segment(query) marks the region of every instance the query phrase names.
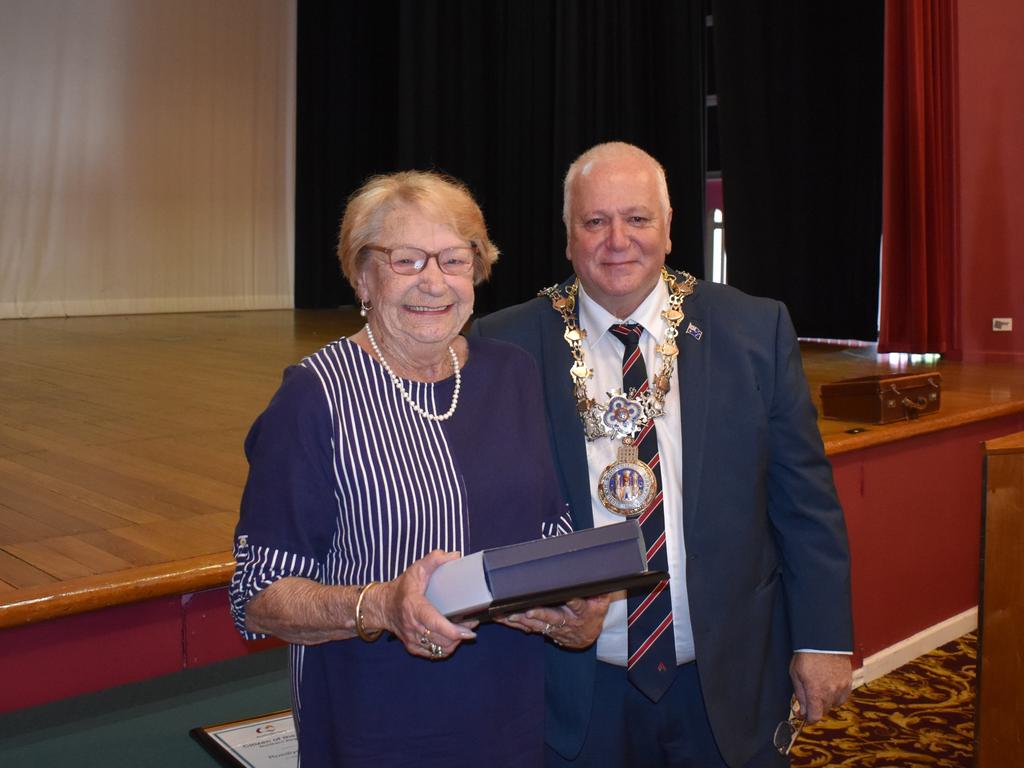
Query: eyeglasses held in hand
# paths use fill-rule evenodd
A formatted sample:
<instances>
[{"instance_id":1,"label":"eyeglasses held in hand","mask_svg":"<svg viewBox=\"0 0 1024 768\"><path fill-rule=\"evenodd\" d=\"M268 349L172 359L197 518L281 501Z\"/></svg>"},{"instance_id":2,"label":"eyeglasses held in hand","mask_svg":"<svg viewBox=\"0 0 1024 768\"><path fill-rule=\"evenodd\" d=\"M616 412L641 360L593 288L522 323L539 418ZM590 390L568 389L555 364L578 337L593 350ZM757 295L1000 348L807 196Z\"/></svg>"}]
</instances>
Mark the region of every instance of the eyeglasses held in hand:
<instances>
[{"instance_id":1,"label":"eyeglasses held in hand","mask_svg":"<svg viewBox=\"0 0 1024 768\"><path fill-rule=\"evenodd\" d=\"M779 723L774 732L773 741L775 748L783 755L789 755L792 748L806 722L800 711L799 703L795 696L791 699L789 718Z\"/></svg>"},{"instance_id":2,"label":"eyeglasses held in hand","mask_svg":"<svg viewBox=\"0 0 1024 768\"><path fill-rule=\"evenodd\" d=\"M473 246L459 246L451 247L435 252L430 252L411 246L400 246L393 248L387 248L375 245L365 245L366 250L381 252L387 256L391 269L399 275L414 275L420 273L426 266L430 258L434 258L442 272L449 275L465 275L473 270L476 251Z\"/></svg>"}]
</instances>

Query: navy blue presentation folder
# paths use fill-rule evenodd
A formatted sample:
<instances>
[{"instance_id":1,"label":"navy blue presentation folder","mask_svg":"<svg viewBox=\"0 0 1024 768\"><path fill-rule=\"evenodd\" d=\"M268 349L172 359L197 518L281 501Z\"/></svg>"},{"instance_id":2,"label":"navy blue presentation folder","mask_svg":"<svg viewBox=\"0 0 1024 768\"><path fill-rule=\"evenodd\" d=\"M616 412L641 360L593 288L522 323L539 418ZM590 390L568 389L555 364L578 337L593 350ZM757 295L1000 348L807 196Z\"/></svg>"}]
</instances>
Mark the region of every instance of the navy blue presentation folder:
<instances>
[{"instance_id":1,"label":"navy blue presentation folder","mask_svg":"<svg viewBox=\"0 0 1024 768\"><path fill-rule=\"evenodd\" d=\"M648 587L669 577L664 571L648 571L644 540L638 524L634 519L620 523L483 551L440 567L432 579L427 595L443 613L453 618L488 618L540 606L561 604L573 597L582 597L621 590Z\"/></svg>"}]
</instances>

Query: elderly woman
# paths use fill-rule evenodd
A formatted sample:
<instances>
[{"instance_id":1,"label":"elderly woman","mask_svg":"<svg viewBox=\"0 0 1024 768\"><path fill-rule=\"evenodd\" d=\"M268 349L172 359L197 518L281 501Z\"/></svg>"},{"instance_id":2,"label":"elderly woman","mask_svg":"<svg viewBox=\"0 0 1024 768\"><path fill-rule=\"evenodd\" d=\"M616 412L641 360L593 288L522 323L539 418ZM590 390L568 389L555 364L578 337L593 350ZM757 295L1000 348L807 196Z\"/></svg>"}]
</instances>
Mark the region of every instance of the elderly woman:
<instances>
[{"instance_id":1,"label":"elderly woman","mask_svg":"<svg viewBox=\"0 0 1024 768\"><path fill-rule=\"evenodd\" d=\"M596 638L607 603L599 598L534 610L498 624L450 623L423 595L432 571L458 555L566 531L568 516L553 475L536 368L528 354L500 342L458 335L473 311L474 285L486 277L497 256L478 207L461 183L433 173L405 172L372 178L350 198L341 226L338 251L344 274L356 290L368 324L355 335L332 343L285 371L284 382L246 439L250 469L235 541L236 570L230 591L237 625L248 639L271 634L290 642L293 702L303 766L541 765L543 757L543 638L581 648Z\"/></svg>"}]
</instances>

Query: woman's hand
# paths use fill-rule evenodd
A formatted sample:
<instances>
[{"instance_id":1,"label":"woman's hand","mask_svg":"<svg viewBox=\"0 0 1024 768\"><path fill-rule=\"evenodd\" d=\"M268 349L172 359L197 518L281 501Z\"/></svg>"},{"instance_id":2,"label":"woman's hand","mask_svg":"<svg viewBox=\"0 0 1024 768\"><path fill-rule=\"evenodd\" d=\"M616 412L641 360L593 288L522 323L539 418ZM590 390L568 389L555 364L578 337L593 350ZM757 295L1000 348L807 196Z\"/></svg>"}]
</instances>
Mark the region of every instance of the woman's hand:
<instances>
[{"instance_id":1,"label":"woman's hand","mask_svg":"<svg viewBox=\"0 0 1024 768\"><path fill-rule=\"evenodd\" d=\"M364 625L369 629L384 628L400 639L409 653L419 657L438 660L449 657L463 640L473 640L477 636L471 631L479 622L452 623L436 610L424 595L431 575L441 564L460 558L459 554L435 550L412 564L401 576L390 582L371 587L364 600Z\"/></svg>"},{"instance_id":2,"label":"woman's hand","mask_svg":"<svg viewBox=\"0 0 1024 768\"><path fill-rule=\"evenodd\" d=\"M577 649L587 647L595 641L600 633L611 595L607 594L584 598L573 598L562 606L532 609L522 614L514 614L498 619L499 623L527 632L542 633L560 646Z\"/></svg>"}]
</instances>

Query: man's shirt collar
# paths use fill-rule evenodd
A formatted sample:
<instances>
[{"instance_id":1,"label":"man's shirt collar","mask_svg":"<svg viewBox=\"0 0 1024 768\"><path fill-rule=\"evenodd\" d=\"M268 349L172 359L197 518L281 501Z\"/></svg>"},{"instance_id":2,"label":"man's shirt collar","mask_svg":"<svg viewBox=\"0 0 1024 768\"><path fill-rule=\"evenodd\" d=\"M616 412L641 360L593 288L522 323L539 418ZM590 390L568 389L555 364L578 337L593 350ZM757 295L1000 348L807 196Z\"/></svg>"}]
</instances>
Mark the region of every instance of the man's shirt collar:
<instances>
[{"instance_id":1,"label":"man's shirt collar","mask_svg":"<svg viewBox=\"0 0 1024 768\"><path fill-rule=\"evenodd\" d=\"M618 323L637 323L643 326L646 332L651 334L656 338L662 338L667 324L661 314L668 302L668 291L665 281L659 278L658 282L642 303L625 318L617 318L587 294L581 282L578 291L579 319L580 326L587 330L591 346L598 344L611 326Z\"/></svg>"}]
</instances>

